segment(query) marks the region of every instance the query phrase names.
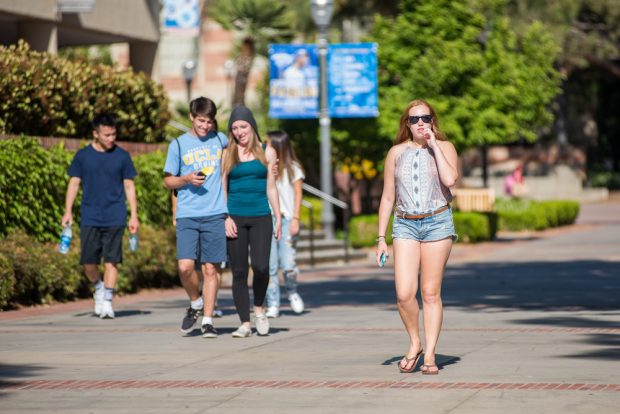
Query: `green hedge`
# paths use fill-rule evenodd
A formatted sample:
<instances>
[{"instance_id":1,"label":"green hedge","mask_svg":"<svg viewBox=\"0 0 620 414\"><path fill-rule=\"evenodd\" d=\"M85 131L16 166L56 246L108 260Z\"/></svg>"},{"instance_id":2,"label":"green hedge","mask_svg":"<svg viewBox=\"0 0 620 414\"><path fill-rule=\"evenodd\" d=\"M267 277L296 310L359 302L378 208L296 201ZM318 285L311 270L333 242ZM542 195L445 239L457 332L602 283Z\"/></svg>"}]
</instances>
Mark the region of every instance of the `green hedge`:
<instances>
[{"instance_id":1,"label":"green hedge","mask_svg":"<svg viewBox=\"0 0 620 414\"><path fill-rule=\"evenodd\" d=\"M81 292L86 295L88 283L85 276L81 275L78 250L73 245L69 254L63 255L55 251L55 245L51 243L42 243L21 232L12 232L7 237L0 241L0 255L8 260L0 261L0 274L5 274L13 272L14 280L12 289L8 286L1 285L0 289L8 289L0 293L0 297L4 298L2 306L3 308L12 303L17 303L26 305L48 303L53 300L65 301L79 297Z\"/></svg>"},{"instance_id":2,"label":"green hedge","mask_svg":"<svg viewBox=\"0 0 620 414\"><path fill-rule=\"evenodd\" d=\"M40 241L52 241L57 239L60 229L60 220L64 211L64 199L68 181L67 170L73 155L60 146L56 146L47 151L41 147L35 139L27 138L20 138L0 141L0 162L3 172L0 177L0 236L4 235L13 230L20 229L33 236Z\"/></svg>"},{"instance_id":3,"label":"green hedge","mask_svg":"<svg viewBox=\"0 0 620 414\"><path fill-rule=\"evenodd\" d=\"M140 155L133 158L134 165L138 174L135 180L136 191L138 202L138 213L140 222L143 223L163 227L169 226L172 222L171 211L171 194L170 190L166 189L163 184L163 167L167 155L160 151L157 151L152 153Z\"/></svg>"},{"instance_id":4,"label":"green hedge","mask_svg":"<svg viewBox=\"0 0 620 414\"><path fill-rule=\"evenodd\" d=\"M163 88L143 74L130 71L120 71L108 66L90 64L84 61L74 62L46 53L32 51L22 40L18 45L0 46L0 134L22 134L38 136L91 137L90 123L96 113L105 112L114 113L118 120L118 140L138 142L159 142L165 139L165 128L170 116L168 109L168 99Z\"/></svg>"},{"instance_id":5,"label":"green hedge","mask_svg":"<svg viewBox=\"0 0 620 414\"><path fill-rule=\"evenodd\" d=\"M60 220L63 214L65 195L68 181L67 170L74 153L66 150L60 145L47 150L41 147L36 139L21 137L0 142L0 162L5 173L0 175L0 193L4 195L0 199L0 236L19 229L41 241L57 241L60 231ZM142 224L158 226L168 226L171 222L170 191L163 186L163 175L162 171L166 155L159 151L154 153L142 155L132 158L139 176L135 180L139 209L139 218ZM74 204L74 219L78 225L81 190Z\"/></svg>"},{"instance_id":6,"label":"green hedge","mask_svg":"<svg viewBox=\"0 0 620 414\"><path fill-rule=\"evenodd\" d=\"M75 231L69 253L65 255L58 253L56 243L41 243L22 232L12 232L0 241L0 309L10 308L18 304L29 305L48 303L52 301L66 301L81 297L88 297L92 294L90 284L86 276L82 274L82 268L79 264L79 255L80 247L79 232ZM176 247L173 229L162 230L143 225L140 230L140 238L139 249L135 252L130 252L125 238L123 249L123 257L124 263L119 266L119 276L117 287L119 293L136 292L139 288L152 287L169 287L178 284L175 253Z\"/></svg>"},{"instance_id":7,"label":"green hedge","mask_svg":"<svg viewBox=\"0 0 620 414\"><path fill-rule=\"evenodd\" d=\"M588 176L591 187L605 187L611 190L620 190L620 173L616 172L606 171L602 171L598 172L589 172Z\"/></svg>"},{"instance_id":8,"label":"green hedge","mask_svg":"<svg viewBox=\"0 0 620 414\"><path fill-rule=\"evenodd\" d=\"M377 213L372 215L362 215L354 217L349 221L349 239L352 246L357 248L362 247L375 246L378 233L378 217ZM386 234L386 242L391 245L392 242L392 221L390 218Z\"/></svg>"},{"instance_id":9,"label":"green hedge","mask_svg":"<svg viewBox=\"0 0 620 414\"><path fill-rule=\"evenodd\" d=\"M493 213L463 212L453 212L455 228L459 237L458 241L468 243L475 243L494 239L497 231L497 215Z\"/></svg>"},{"instance_id":10,"label":"green hedge","mask_svg":"<svg viewBox=\"0 0 620 414\"><path fill-rule=\"evenodd\" d=\"M303 200L309 202L313 208L312 212L312 216L314 223L314 228L319 230L322 226L322 200L318 198L314 197L303 196ZM310 210L302 205L300 217L300 221L306 229L310 227Z\"/></svg>"},{"instance_id":11,"label":"green hedge","mask_svg":"<svg viewBox=\"0 0 620 414\"><path fill-rule=\"evenodd\" d=\"M491 240L495 238L497 227L497 216L493 213L474 213L454 212L453 214L456 231L459 237L458 241L472 243ZM350 240L353 247L365 247L374 246L376 243L378 224L378 215L372 215L356 216L350 220ZM392 221L390 218L386 235L386 240L388 244L392 244Z\"/></svg>"},{"instance_id":12,"label":"green hedge","mask_svg":"<svg viewBox=\"0 0 620 414\"><path fill-rule=\"evenodd\" d=\"M560 226L574 223L579 213L580 207L579 202L568 200L540 201L517 199L498 199L495 206L498 216L498 228L501 230L513 231L534 230L543 230L547 228Z\"/></svg>"}]
</instances>

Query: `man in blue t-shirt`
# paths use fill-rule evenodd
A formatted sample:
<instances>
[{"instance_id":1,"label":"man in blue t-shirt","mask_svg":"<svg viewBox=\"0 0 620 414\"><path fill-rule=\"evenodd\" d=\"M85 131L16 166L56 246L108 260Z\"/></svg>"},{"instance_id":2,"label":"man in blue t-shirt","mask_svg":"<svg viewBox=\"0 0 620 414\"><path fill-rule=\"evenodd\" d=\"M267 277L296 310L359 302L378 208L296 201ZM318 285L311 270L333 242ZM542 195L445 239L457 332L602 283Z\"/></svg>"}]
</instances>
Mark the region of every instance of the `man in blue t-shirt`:
<instances>
[{"instance_id":1,"label":"man in blue t-shirt","mask_svg":"<svg viewBox=\"0 0 620 414\"><path fill-rule=\"evenodd\" d=\"M111 114L99 114L93 121L93 142L76 153L68 170L69 180L65 203L65 211L61 221L62 226L73 224L72 207L82 184L82 196L80 214L81 263L87 276L95 286L94 298L95 302L94 313L103 319L114 318L112 303L118 272L117 264L122 263L122 238L126 225L131 233L136 233L139 227L136 192L133 180L136 172L129 153L116 145L116 122ZM102 282L99 266L103 257L105 268ZM127 225L126 199L130 207L130 218Z\"/></svg>"},{"instance_id":2,"label":"man in blue t-shirt","mask_svg":"<svg viewBox=\"0 0 620 414\"><path fill-rule=\"evenodd\" d=\"M226 261L226 239L224 223L228 211L222 185L221 168L222 155L228 143L227 136L216 131L215 125L216 107L211 99L200 97L190 102L190 117L192 124L191 130L170 143L164 168L164 184L167 188L178 191L176 214L177 256L180 279L188 295L190 302L180 328L184 334L190 333L198 320L202 315L202 332L204 338L217 338L217 332L213 325L213 313L217 296L219 264ZM202 297L200 295L199 279L194 267L196 262L201 264L203 276Z\"/></svg>"}]
</instances>

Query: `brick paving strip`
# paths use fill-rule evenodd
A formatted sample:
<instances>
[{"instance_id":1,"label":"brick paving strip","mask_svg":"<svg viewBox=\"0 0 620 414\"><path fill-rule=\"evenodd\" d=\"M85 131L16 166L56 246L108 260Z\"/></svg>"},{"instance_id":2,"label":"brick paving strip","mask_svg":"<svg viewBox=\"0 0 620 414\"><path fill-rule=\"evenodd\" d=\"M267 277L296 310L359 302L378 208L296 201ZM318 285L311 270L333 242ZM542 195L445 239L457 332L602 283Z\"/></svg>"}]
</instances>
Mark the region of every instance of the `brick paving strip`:
<instances>
[{"instance_id":1,"label":"brick paving strip","mask_svg":"<svg viewBox=\"0 0 620 414\"><path fill-rule=\"evenodd\" d=\"M178 332L178 328L148 328L130 327L124 328L112 327L108 328L104 327L100 328L66 328L62 327L54 328L26 327L17 327L13 328L4 328L0 329L0 334L48 333L118 333L127 332L131 333L140 332L144 333L153 332ZM518 333L541 333L590 334L620 334L620 328L521 328L517 327L511 328L498 328L490 327L488 328L444 328L441 332L495 332ZM288 332L349 332L353 333L357 332L361 333L372 332L402 332L402 328L348 328L342 327L320 328L294 328L288 328Z\"/></svg>"},{"instance_id":2,"label":"brick paving strip","mask_svg":"<svg viewBox=\"0 0 620 414\"><path fill-rule=\"evenodd\" d=\"M115 380L111 381L91 380L32 380L30 381L0 381L0 390L6 391L61 390L69 391L91 389L104 390L127 389L187 389L238 388L297 389L301 388L332 389L386 388L393 389L426 389L433 390L437 389L482 390L538 390L542 389L557 391L588 391L620 393L620 384L551 383L513 383L449 382L391 381L318 381L296 380L279 381L239 380L222 381L168 380L151 381L129 380Z\"/></svg>"}]
</instances>

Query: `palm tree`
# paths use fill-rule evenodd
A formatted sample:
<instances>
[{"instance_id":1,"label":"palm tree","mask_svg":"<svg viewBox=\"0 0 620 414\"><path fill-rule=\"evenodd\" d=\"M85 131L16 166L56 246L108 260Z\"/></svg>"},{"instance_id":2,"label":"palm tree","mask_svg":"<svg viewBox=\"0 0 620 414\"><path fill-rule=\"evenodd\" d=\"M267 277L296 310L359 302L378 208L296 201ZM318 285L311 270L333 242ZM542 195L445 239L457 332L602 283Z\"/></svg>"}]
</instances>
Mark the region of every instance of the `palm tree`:
<instances>
[{"instance_id":1,"label":"palm tree","mask_svg":"<svg viewBox=\"0 0 620 414\"><path fill-rule=\"evenodd\" d=\"M226 29L234 32L239 39L238 54L235 61L237 68L233 96L233 106L245 104L245 94L251 69L256 55L267 56L268 43L285 42L291 39L293 33L291 29L292 21L288 6L281 0L217 0L205 2L206 15L214 19Z\"/></svg>"}]
</instances>

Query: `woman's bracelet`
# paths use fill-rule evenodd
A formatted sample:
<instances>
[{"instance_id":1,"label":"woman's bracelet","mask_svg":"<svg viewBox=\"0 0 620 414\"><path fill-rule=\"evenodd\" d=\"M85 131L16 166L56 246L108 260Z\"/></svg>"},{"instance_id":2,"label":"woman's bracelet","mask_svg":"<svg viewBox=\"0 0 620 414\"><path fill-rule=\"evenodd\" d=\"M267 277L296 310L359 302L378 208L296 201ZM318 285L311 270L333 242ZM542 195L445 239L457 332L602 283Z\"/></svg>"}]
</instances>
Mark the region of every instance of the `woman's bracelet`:
<instances>
[{"instance_id":1,"label":"woman's bracelet","mask_svg":"<svg viewBox=\"0 0 620 414\"><path fill-rule=\"evenodd\" d=\"M378 242L382 240L385 241L385 236L383 236L379 235L376 239L376 242Z\"/></svg>"}]
</instances>

